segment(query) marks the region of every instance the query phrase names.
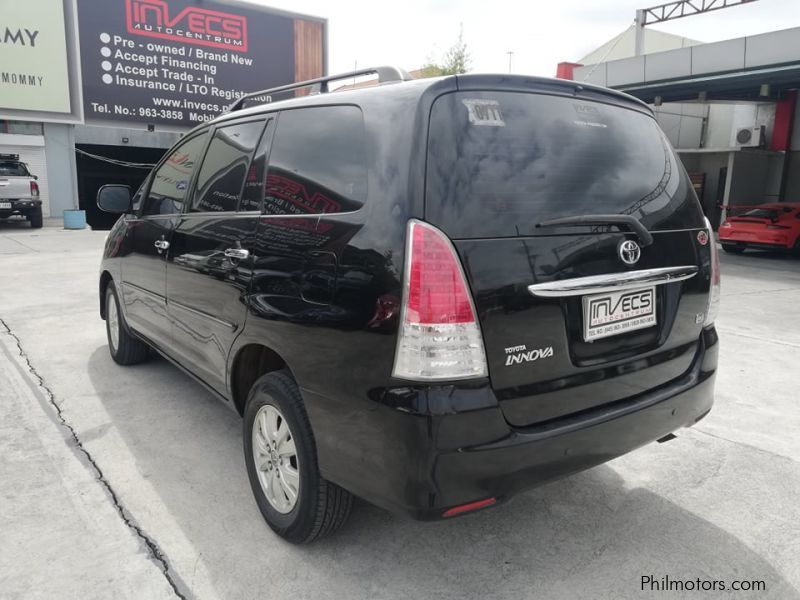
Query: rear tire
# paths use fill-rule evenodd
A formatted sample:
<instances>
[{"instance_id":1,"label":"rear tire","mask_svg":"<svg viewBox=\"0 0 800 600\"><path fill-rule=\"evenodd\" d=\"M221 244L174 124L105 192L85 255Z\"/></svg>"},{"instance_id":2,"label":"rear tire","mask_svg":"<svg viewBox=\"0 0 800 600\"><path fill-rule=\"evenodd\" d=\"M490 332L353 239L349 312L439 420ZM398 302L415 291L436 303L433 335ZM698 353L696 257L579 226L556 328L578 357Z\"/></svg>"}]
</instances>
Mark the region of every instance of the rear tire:
<instances>
[{"instance_id":1,"label":"rear tire","mask_svg":"<svg viewBox=\"0 0 800 600\"><path fill-rule=\"evenodd\" d=\"M791 255L796 258L800 258L800 238L799 236L791 250Z\"/></svg>"},{"instance_id":2,"label":"rear tire","mask_svg":"<svg viewBox=\"0 0 800 600\"><path fill-rule=\"evenodd\" d=\"M309 543L332 533L344 524L352 508L353 497L349 492L322 478L319 473L314 436L296 383L286 370L265 374L256 381L250 392L244 413L244 453L249 479L258 506L266 522L275 533L293 543Z\"/></svg>"},{"instance_id":3,"label":"rear tire","mask_svg":"<svg viewBox=\"0 0 800 600\"><path fill-rule=\"evenodd\" d=\"M722 244L722 247L725 252L735 254L740 254L744 252L746 248L744 245L730 244Z\"/></svg>"},{"instance_id":4,"label":"rear tire","mask_svg":"<svg viewBox=\"0 0 800 600\"><path fill-rule=\"evenodd\" d=\"M40 208L34 212L33 212L28 215L28 219L32 228L34 229L43 227L43 217L41 208Z\"/></svg>"},{"instance_id":5,"label":"rear tire","mask_svg":"<svg viewBox=\"0 0 800 600\"><path fill-rule=\"evenodd\" d=\"M106 289L106 326L108 345L111 356L116 363L124 366L138 364L147 359L149 354L149 348L147 344L136 338L130 333L122 315L116 290L113 281L110 281Z\"/></svg>"}]
</instances>

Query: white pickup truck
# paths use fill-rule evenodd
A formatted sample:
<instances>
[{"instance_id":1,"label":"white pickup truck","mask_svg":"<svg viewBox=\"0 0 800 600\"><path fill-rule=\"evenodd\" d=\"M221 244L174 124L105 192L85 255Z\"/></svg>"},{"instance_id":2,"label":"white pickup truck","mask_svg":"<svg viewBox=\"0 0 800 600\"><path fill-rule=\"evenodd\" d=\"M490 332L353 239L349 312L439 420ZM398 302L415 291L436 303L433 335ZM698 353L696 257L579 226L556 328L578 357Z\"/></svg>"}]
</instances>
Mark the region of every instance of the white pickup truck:
<instances>
[{"instance_id":1,"label":"white pickup truck","mask_svg":"<svg viewBox=\"0 0 800 600\"><path fill-rule=\"evenodd\" d=\"M43 223L42 206L37 178L29 172L27 165L19 160L19 155L13 154L0 154L0 218L5 219L13 215L24 216L30 223L32 228L41 228Z\"/></svg>"}]
</instances>

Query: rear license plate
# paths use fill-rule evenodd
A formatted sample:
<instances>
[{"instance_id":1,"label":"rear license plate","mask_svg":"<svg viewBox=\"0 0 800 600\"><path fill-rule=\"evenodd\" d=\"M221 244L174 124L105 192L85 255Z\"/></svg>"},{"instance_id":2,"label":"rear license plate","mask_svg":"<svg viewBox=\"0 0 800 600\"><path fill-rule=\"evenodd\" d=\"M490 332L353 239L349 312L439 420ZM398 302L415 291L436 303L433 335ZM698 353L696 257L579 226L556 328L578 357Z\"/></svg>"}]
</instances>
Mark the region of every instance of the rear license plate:
<instances>
[{"instance_id":1,"label":"rear license plate","mask_svg":"<svg viewBox=\"0 0 800 600\"><path fill-rule=\"evenodd\" d=\"M621 334L649 327L656 325L655 287L585 296L583 300L584 324L584 341L590 341Z\"/></svg>"},{"instance_id":2,"label":"rear license plate","mask_svg":"<svg viewBox=\"0 0 800 600\"><path fill-rule=\"evenodd\" d=\"M11 209L12 206L10 202L0 202L0 209Z\"/></svg>"}]
</instances>

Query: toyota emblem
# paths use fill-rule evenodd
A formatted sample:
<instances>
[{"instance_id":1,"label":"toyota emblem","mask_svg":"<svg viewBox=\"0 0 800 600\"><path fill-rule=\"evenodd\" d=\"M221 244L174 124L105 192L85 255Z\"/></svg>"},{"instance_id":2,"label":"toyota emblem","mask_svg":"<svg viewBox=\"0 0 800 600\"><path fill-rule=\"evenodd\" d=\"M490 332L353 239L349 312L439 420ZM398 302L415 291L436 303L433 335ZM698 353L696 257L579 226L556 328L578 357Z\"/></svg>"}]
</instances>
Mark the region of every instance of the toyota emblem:
<instances>
[{"instance_id":1,"label":"toyota emblem","mask_svg":"<svg viewBox=\"0 0 800 600\"><path fill-rule=\"evenodd\" d=\"M618 254L623 263L627 265L634 265L639 261L641 254L640 246L635 242L631 240L623 240L618 247Z\"/></svg>"}]
</instances>

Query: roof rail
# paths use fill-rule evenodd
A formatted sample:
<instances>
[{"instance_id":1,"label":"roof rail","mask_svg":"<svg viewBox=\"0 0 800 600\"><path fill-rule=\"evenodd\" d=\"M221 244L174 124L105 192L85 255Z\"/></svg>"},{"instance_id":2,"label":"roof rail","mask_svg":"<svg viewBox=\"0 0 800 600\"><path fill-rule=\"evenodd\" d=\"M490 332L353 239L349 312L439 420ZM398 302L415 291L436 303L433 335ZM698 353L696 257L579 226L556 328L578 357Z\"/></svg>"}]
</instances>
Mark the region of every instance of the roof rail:
<instances>
[{"instance_id":1,"label":"roof rail","mask_svg":"<svg viewBox=\"0 0 800 600\"><path fill-rule=\"evenodd\" d=\"M319 93L329 93L328 84L333 81L341 80L366 75L377 74L379 83L406 81L414 79L405 70L389 66L378 67L362 69L330 76L303 81L249 93L242 96L229 106L226 112L240 111L247 100L265 96L269 98L260 103L266 103L271 102L270 95L311 86L319 86Z\"/></svg>"}]
</instances>

